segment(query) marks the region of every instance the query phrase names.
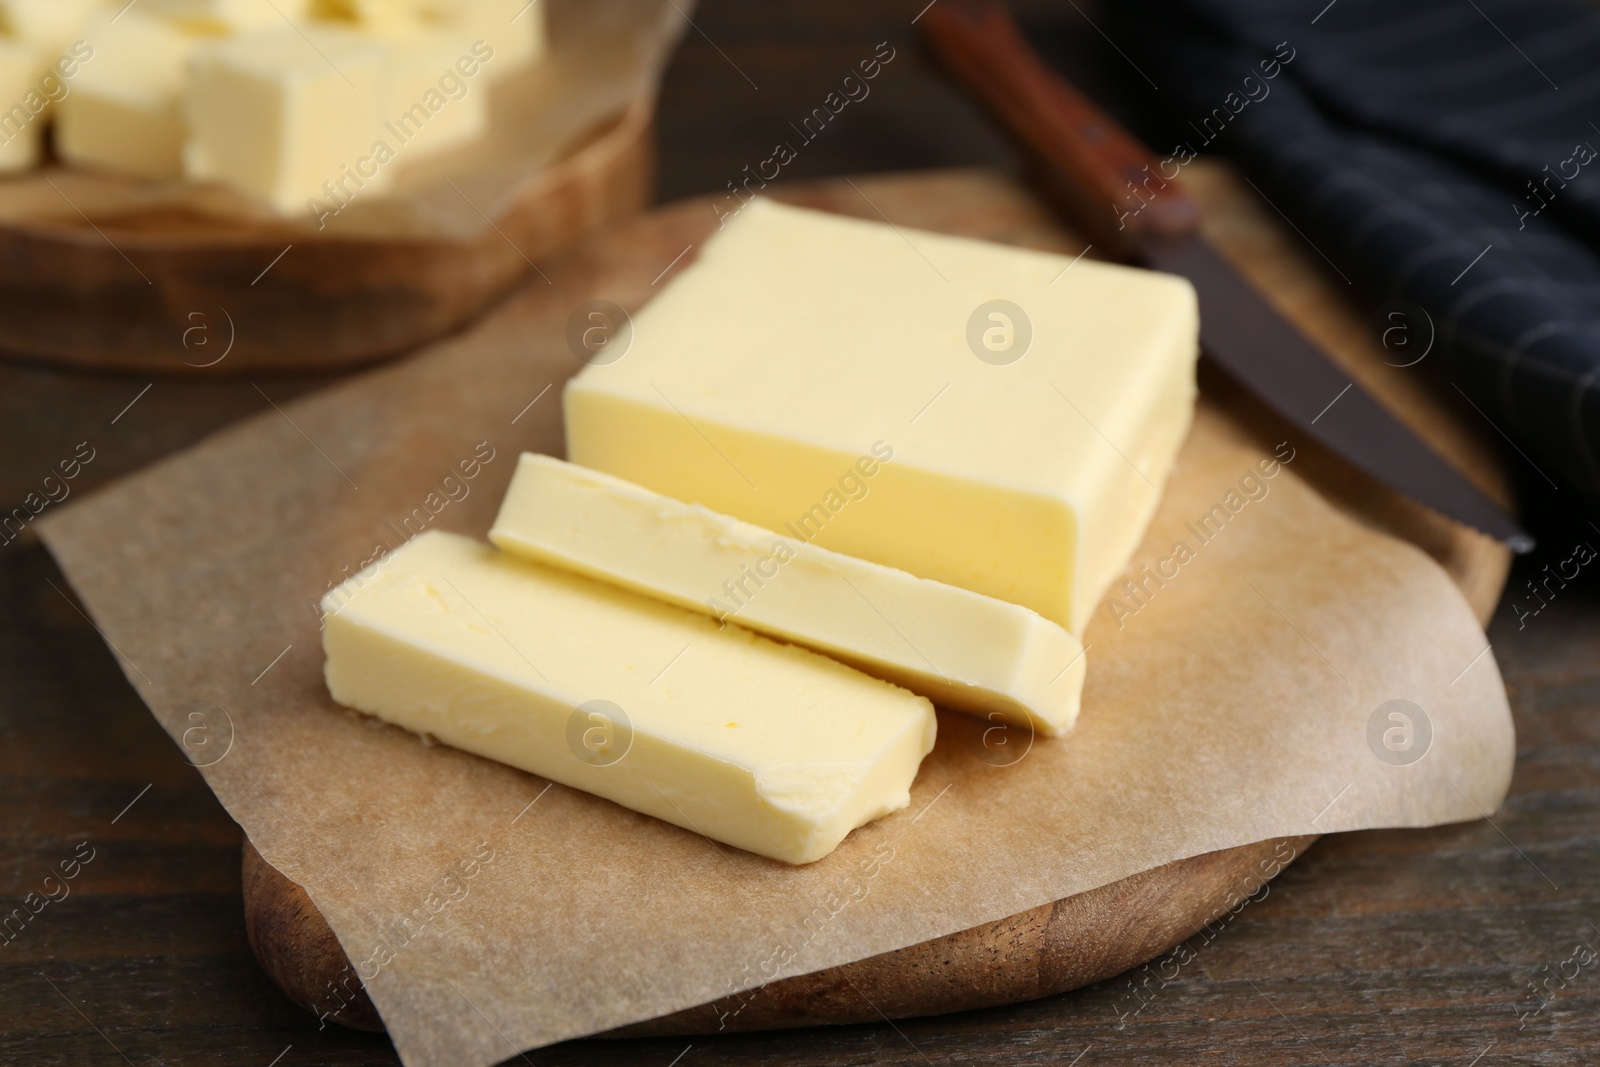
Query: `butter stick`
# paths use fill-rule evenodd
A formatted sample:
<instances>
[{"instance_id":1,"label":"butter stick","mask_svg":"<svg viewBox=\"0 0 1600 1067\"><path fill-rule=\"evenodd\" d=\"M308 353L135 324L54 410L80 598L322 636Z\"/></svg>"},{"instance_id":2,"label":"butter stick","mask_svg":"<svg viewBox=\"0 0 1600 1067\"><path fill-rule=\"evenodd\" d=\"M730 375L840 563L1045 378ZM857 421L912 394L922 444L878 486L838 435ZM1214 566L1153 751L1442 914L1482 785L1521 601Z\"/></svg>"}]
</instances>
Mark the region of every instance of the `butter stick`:
<instances>
[{"instance_id":1,"label":"butter stick","mask_svg":"<svg viewBox=\"0 0 1600 1067\"><path fill-rule=\"evenodd\" d=\"M1029 609L832 551L657 494L614 477L542 455L524 453L489 538L503 551L608 581L827 654L952 708L1058 735L1070 728L1077 714L1085 670L1082 644L1073 636Z\"/></svg>"},{"instance_id":2,"label":"butter stick","mask_svg":"<svg viewBox=\"0 0 1600 1067\"><path fill-rule=\"evenodd\" d=\"M823 657L579 575L518 561L468 538L429 531L331 592L323 601L327 685L336 701L448 744L600 796L731 845L793 864L813 862L831 852L851 829L908 805L911 782L935 738L935 716L927 700Z\"/></svg>"}]
</instances>

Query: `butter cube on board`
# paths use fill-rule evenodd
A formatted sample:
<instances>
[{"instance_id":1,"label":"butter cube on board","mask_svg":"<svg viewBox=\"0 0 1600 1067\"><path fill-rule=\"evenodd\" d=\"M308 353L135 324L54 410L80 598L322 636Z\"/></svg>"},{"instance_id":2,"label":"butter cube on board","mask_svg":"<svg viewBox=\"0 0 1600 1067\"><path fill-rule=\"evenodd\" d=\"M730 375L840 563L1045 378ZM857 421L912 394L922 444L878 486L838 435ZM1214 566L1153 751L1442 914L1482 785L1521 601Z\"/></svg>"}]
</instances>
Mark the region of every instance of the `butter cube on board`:
<instances>
[{"instance_id":1,"label":"butter cube on board","mask_svg":"<svg viewBox=\"0 0 1600 1067\"><path fill-rule=\"evenodd\" d=\"M435 154L484 135L489 125L489 86L496 70L512 62L490 42L511 27L512 11L486 29L465 24L460 17L442 17L426 7L423 0L320 0L314 11L325 18L341 21L382 39L389 50L389 89L383 113L385 133L408 160ZM538 18L529 18L529 25L541 24Z\"/></svg>"},{"instance_id":2,"label":"butter cube on board","mask_svg":"<svg viewBox=\"0 0 1600 1067\"><path fill-rule=\"evenodd\" d=\"M539 60L547 49L545 13L548 0L419 0L426 17L440 29L474 42L482 39L493 49L493 60L485 64L484 71L491 80L499 80Z\"/></svg>"},{"instance_id":3,"label":"butter cube on board","mask_svg":"<svg viewBox=\"0 0 1600 1067\"><path fill-rule=\"evenodd\" d=\"M39 161L42 132L49 102L40 90L40 80L45 67L34 45L0 39L0 109L0 165L0 174L32 168Z\"/></svg>"},{"instance_id":4,"label":"butter cube on board","mask_svg":"<svg viewBox=\"0 0 1600 1067\"><path fill-rule=\"evenodd\" d=\"M945 706L1054 735L1069 729L1077 714L1084 675L1083 646L1065 630L1026 608L838 553L651 492L611 476L543 455L523 454L489 538L505 552L611 582L824 653L925 696Z\"/></svg>"},{"instance_id":5,"label":"butter cube on board","mask_svg":"<svg viewBox=\"0 0 1600 1067\"><path fill-rule=\"evenodd\" d=\"M818 655L586 577L520 561L458 535L428 531L328 594L323 603L326 682L335 701L459 748L582 789L730 845L797 865L827 856L853 828L908 805L910 784L936 736L934 711L927 700Z\"/></svg>"},{"instance_id":6,"label":"butter cube on board","mask_svg":"<svg viewBox=\"0 0 1600 1067\"><path fill-rule=\"evenodd\" d=\"M1141 538L1193 415L1198 324L1195 294L1187 281L1163 274L792 208L759 197L743 207L633 320L630 345L620 357L590 363L564 390L568 458L677 499L698 504L800 540L1031 608L1077 635ZM870 480L855 469L875 448L892 456Z\"/></svg>"},{"instance_id":7,"label":"butter cube on board","mask_svg":"<svg viewBox=\"0 0 1600 1067\"><path fill-rule=\"evenodd\" d=\"M210 42L196 51L187 90L190 137L186 151L186 173L192 178L221 180L268 202L282 212L303 211L313 198L333 203L379 192L391 185L393 147L378 149L381 110L388 101L387 53L382 43L341 27L309 26L287 26Z\"/></svg>"},{"instance_id":8,"label":"butter cube on board","mask_svg":"<svg viewBox=\"0 0 1600 1067\"><path fill-rule=\"evenodd\" d=\"M169 22L136 11L106 12L95 17L83 31L94 56L83 64L68 95L59 106L56 146L62 158L75 165L112 170L150 179L173 179L182 176L186 125L182 106L187 60L200 39Z\"/></svg>"},{"instance_id":9,"label":"butter cube on board","mask_svg":"<svg viewBox=\"0 0 1600 1067\"><path fill-rule=\"evenodd\" d=\"M313 10L322 17L351 22L366 31L384 34L425 32L450 39L465 48L482 40L492 51L483 69L490 81L501 79L542 57L546 44L544 0L357 0L316 0Z\"/></svg>"},{"instance_id":10,"label":"butter cube on board","mask_svg":"<svg viewBox=\"0 0 1600 1067\"><path fill-rule=\"evenodd\" d=\"M472 49L472 43L441 32L399 32L384 38L389 51L386 102L383 109L385 139L396 149L396 154L408 160L436 154L482 136L488 129L489 114L487 86L476 85L475 79L462 76L462 71L488 70Z\"/></svg>"}]
</instances>

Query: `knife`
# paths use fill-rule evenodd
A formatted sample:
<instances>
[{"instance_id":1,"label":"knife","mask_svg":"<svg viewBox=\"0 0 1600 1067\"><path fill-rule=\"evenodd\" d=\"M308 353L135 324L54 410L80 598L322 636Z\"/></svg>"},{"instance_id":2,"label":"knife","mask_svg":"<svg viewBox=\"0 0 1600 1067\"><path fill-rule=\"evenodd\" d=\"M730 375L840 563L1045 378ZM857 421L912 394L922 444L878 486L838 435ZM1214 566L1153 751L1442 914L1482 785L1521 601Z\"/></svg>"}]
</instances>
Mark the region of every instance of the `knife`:
<instances>
[{"instance_id":1,"label":"knife","mask_svg":"<svg viewBox=\"0 0 1600 1067\"><path fill-rule=\"evenodd\" d=\"M1163 168L1159 159L1044 62L1026 41L1002 0L939 0L919 18L925 40L946 69L998 119L1036 165L1044 189L1101 248L1116 258L1187 278L1199 293L1201 352L1282 415L1344 459L1420 503L1505 543L1515 553L1531 552L1535 540L1457 470L1428 447L1281 316L1199 235L1199 206Z\"/></svg>"}]
</instances>

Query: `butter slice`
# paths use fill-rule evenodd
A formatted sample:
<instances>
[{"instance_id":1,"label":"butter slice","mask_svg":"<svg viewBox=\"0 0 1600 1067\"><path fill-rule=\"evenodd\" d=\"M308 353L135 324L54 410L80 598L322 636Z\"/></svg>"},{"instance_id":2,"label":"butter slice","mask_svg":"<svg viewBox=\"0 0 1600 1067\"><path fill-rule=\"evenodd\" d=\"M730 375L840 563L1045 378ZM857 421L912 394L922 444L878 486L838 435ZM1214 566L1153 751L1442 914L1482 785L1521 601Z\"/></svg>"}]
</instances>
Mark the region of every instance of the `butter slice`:
<instances>
[{"instance_id":1,"label":"butter slice","mask_svg":"<svg viewBox=\"0 0 1600 1067\"><path fill-rule=\"evenodd\" d=\"M956 709L1057 734L1069 729L1076 717L1084 675L1083 649L1077 638L1028 609L834 552L651 492L611 476L542 455L523 454L489 538L503 551L608 581L824 653Z\"/></svg>"},{"instance_id":2,"label":"butter slice","mask_svg":"<svg viewBox=\"0 0 1600 1067\"><path fill-rule=\"evenodd\" d=\"M182 102L187 60L198 39L176 26L136 11L124 11L118 17L109 11L95 18L84 31L94 56L83 64L68 96L60 103L56 145L62 158L76 165L109 169L149 179L168 179L182 176L186 128Z\"/></svg>"},{"instance_id":3,"label":"butter slice","mask_svg":"<svg viewBox=\"0 0 1600 1067\"><path fill-rule=\"evenodd\" d=\"M36 165L40 158L42 131L47 121L48 102L39 90L40 79L45 67L34 45L0 39L0 109L0 156L0 173L26 170Z\"/></svg>"},{"instance_id":4,"label":"butter slice","mask_svg":"<svg viewBox=\"0 0 1600 1067\"><path fill-rule=\"evenodd\" d=\"M791 208L758 198L741 209L633 320L631 346L618 361L586 366L565 391L568 459L674 497L842 552L1031 608L1077 634L1140 540L1192 418L1198 313L1192 286L1173 276ZM840 484L875 446L892 453L862 499L850 499ZM982 309L997 299L1019 306L1031 324L1031 342L1021 350L1022 322L1009 322L1012 348L1004 352L1007 324Z\"/></svg>"},{"instance_id":5,"label":"butter slice","mask_svg":"<svg viewBox=\"0 0 1600 1067\"><path fill-rule=\"evenodd\" d=\"M388 90L385 46L349 30L329 26L296 28L287 26L210 42L196 51L186 95L191 131L186 153L186 172L191 178L223 180L285 212L305 210L311 198L330 199L324 183L340 190L345 199L381 192L392 183L392 173L375 150Z\"/></svg>"},{"instance_id":6,"label":"butter slice","mask_svg":"<svg viewBox=\"0 0 1600 1067\"><path fill-rule=\"evenodd\" d=\"M429 531L334 590L323 600L327 684L336 701L460 748L578 788L725 843L790 863L807 863L828 855L853 828L908 805L910 784L935 738L935 715L927 700L810 652L590 579L513 559L467 538Z\"/></svg>"}]
</instances>

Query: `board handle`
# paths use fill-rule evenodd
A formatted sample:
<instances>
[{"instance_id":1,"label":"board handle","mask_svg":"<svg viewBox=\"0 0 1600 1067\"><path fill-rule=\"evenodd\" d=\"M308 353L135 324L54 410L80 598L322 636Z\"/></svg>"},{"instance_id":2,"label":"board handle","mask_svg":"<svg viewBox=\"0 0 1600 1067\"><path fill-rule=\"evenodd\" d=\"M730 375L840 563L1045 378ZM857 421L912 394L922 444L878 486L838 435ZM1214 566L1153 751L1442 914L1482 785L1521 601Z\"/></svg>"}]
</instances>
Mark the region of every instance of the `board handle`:
<instances>
[{"instance_id":1,"label":"board handle","mask_svg":"<svg viewBox=\"0 0 1600 1067\"><path fill-rule=\"evenodd\" d=\"M1046 188L1097 246L1114 258L1137 259L1148 242L1186 238L1198 231L1199 206L1174 179L1163 174L1162 161L1067 81L1048 67L1026 40L1002 0L940 0L920 20L925 41L948 72L988 109L1040 169Z\"/></svg>"}]
</instances>

